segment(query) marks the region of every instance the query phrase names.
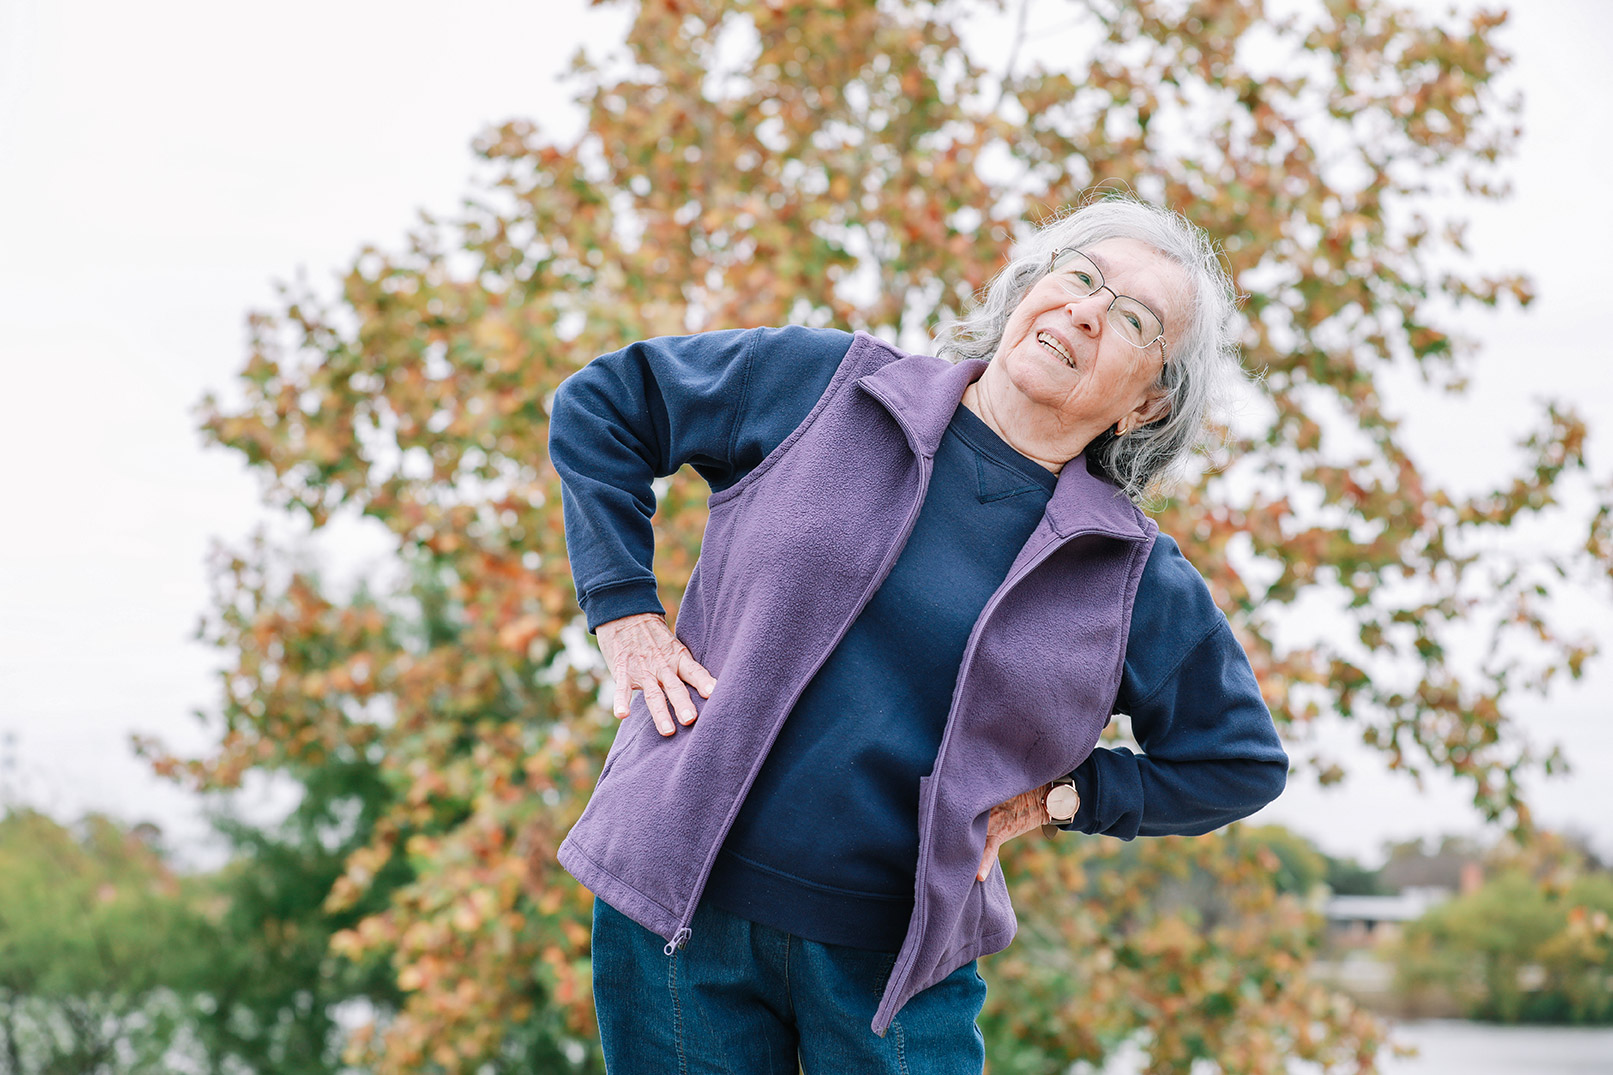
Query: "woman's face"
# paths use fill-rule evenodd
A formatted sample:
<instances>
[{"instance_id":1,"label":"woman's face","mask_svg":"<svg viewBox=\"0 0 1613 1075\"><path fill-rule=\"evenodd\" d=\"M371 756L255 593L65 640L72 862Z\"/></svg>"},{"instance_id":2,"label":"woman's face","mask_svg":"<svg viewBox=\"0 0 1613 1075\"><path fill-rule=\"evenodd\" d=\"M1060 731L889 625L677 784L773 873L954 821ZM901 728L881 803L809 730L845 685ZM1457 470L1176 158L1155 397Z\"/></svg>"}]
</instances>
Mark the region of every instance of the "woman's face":
<instances>
[{"instance_id":1,"label":"woman's face","mask_svg":"<svg viewBox=\"0 0 1613 1075\"><path fill-rule=\"evenodd\" d=\"M1012 399L1015 409L1055 428L1067 428L1074 434L1090 429L1093 436L1125 418L1127 429L1162 417L1166 407L1162 394L1150 390L1159 376L1163 359L1162 341L1138 348L1110 324L1107 309L1117 294L1138 299L1162 320L1166 345L1181 328L1188 278L1180 265L1140 241L1115 237L1081 248L1102 273L1104 287L1080 299L1052 275L1045 276L1026 294L1010 316L997 351L981 380L995 397ZM1084 439L1072 452L1086 447Z\"/></svg>"}]
</instances>

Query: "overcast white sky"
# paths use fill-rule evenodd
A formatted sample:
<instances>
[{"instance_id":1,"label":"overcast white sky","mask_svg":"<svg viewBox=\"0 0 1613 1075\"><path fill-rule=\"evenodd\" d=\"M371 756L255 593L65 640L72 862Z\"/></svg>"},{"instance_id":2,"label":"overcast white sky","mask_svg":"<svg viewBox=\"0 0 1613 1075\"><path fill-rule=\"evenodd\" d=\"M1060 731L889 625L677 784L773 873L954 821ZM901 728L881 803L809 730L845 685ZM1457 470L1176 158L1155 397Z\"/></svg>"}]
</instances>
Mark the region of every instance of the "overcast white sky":
<instances>
[{"instance_id":1,"label":"overcast white sky","mask_svg":"<svg viewBox=\"0 0 1613 1075\"><path fill-rule=\"evenodd\" d=\"M131 732L160 735L178 748L204 750L210 737L191 711L214 709L213 656L189 637L207 602L205 559L214 539L237 542L262 518L255 480L231 454L201 448L192 409L206 390L225 390L244 359L244 313L274 303L271 282L302 271L325 282L366 242L395 247L421 209L450 214L468 188L471 137L487 123L523 115L561 133L576 125L557 77L580 43L619 40L625 13L570 0L456 3L286 0L270 7L211 3L0 0L0 447L7 477L0 524L0 792L68 818L91 809L158 821L181 849L195 848L204 831L194 800L148 776L127 745ZM1530 0L1504 34L1519 60L1513 82L1527 94L1527 132L1512 201L1479 215L1470 240L1486 265L1530 271L1543 296L1531 313L1476 318L1466 327L1488 343L1476 390L1461 406L1407 398L1409 431L1439 475L1474 484L1507 464L1508 445L1532 413L1519 402L1546 393L1572 398L1593 417L1593 461L1601 474L1613 469L1613 381L1604 347L1612 209L1602 187L1613 170L1613 4L1592 0ZM1298 784L1262 816L1299 827L1334 852L1374 857L1380 841L1477 827L1458 793L1442 784L1421 795L1365 764L1342 789L1323 793ZM1542 819L1585 829L1613 853L1613 674L1604 658L1586 686L1528 710L1537 743L1563 742L1579 773L1537 790ZM380 549L351 533L324 553L355 568ZM1588 607L1574 613L1586 628L1613 635L1613 617ZM1031 18L1064 21L1044 2Z\"/></svg>"}]
</instances>

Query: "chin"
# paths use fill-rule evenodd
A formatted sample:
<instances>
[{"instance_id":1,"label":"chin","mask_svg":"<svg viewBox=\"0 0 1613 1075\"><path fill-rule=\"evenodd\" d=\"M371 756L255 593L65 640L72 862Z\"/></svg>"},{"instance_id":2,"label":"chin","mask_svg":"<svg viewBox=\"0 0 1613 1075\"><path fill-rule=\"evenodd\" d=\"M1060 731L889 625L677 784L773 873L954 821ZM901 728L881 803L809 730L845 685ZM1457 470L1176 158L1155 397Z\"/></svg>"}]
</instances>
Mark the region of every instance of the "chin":
<instances>
[{"instance_id":1,"label":"chin","mask_svg":"<svg viewBox=\"0 0 1613 1075\"><path fill-rule=\"evenodd\" d=\"M1070 367L1031 338L1015 344L1006 355L1009 360L1005 369L1014 385L1025 394L1034 397L1044 392L1063 397L1079 377L1078 369Z\"/></svg>"}]
</instances>

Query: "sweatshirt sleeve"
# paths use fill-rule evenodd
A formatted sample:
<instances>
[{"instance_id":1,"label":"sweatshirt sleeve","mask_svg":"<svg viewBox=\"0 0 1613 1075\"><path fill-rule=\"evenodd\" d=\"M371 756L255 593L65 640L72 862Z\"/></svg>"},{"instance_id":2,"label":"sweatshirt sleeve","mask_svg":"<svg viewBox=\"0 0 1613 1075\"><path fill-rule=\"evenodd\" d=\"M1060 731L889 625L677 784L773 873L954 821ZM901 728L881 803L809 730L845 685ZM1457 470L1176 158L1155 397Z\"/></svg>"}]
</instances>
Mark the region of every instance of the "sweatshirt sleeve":
<instances>
[{"instance_id":1,"label":"sweatshirt sleeve","mask_svg":"<svg viewBox=\"0 0 1613 1075\"><path fill-rule=\"evenodd\" d=\"M564 381L554 397L549 440L550 457L560 477L568 554L579 600L591 631L602 623L631 614L662 611L653 570L654 481L689 463L716 491L733 484L763 460L809 414L852 342L849 333L787 326L773 329L730 330L642 341L596 359Z\"/></svg>"},{"instance_id":2,"label":"sweatshirt sleeve","mask_svg":"<svg viewBox=\"0 0 1613 1075\"><path fill-rule=\"evenodd\" d=\"M1250 814L1277 797L1285 785L1289 764L1247 658L1201 577L1169 537L1160 534L1145 570L1135 602L1117 710L1129 715L1140 754L1125 748L1098 748L1073 773L1082 804L1068 828L1127 839L1142 835L1201 835Z\"/></svg>"}]
</instances>

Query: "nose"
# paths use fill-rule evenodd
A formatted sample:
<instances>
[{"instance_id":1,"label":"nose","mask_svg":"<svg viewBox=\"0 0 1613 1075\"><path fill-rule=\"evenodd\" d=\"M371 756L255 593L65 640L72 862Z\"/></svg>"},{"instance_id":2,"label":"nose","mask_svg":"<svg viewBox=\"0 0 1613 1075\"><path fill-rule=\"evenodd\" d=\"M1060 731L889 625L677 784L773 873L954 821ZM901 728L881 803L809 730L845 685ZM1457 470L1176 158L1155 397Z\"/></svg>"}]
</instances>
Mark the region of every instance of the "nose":
<instances>
[{"instance_id":1,"label":"nose","mask_svg":"<svg viewBox=\"0 0 1613 1075\"><path fill-rule=\"evenodd\" d=\"M1107 287L1100 287L1089 295L1081 298L1072 298L1067 305L1074 327L1091 338L1100 334L1110 300L1104 297L1107 293Z\"/></svg>"}]
</instances>

